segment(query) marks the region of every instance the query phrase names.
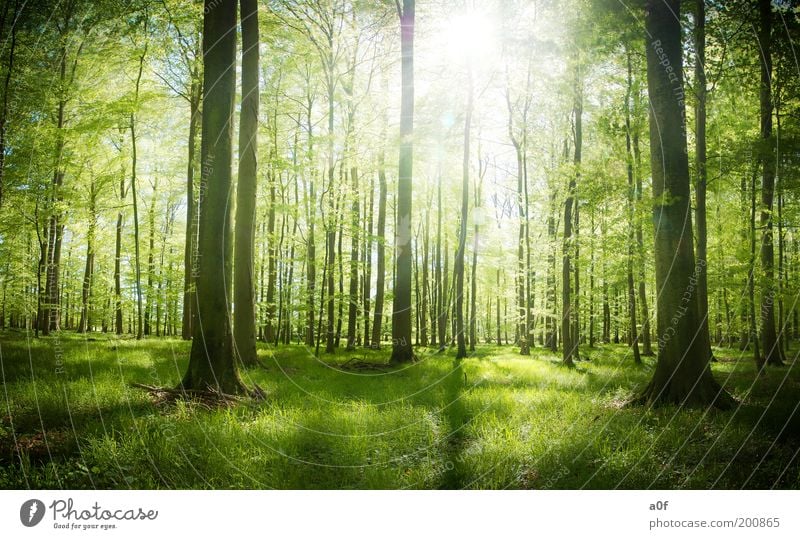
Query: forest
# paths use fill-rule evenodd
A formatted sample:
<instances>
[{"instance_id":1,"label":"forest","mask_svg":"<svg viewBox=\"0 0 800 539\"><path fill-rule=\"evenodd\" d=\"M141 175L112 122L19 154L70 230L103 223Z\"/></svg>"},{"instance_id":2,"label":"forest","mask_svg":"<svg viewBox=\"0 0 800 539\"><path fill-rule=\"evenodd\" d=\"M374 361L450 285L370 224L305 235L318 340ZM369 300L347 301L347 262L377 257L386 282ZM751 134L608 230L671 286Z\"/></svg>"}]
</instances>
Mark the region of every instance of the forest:
<instances>
[{"instance_id":1,"label":"forest","mask_svg":"<svg viewBox=\"0 0 800 539\"><path fill-rule=\"evenodd\" d=\"M0 434L0 488L489 489L800 489L800 238L800 118L800 2L783 0L0 0Z\"/></svg>"}]
</instances>

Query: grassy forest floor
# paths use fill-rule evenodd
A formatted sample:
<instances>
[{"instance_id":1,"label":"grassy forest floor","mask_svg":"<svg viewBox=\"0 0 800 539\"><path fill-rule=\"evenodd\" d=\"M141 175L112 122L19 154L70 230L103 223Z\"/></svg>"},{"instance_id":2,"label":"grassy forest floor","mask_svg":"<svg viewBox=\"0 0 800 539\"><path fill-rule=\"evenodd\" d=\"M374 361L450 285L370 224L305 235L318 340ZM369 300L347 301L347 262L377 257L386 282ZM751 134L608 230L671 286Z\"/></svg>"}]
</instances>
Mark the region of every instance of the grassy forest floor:
<instances>
[{"instance_id":1,"label":"grassy forest floor","mask_svg":"<svg viewBox=\"0 0 800 539\"><path fill-rule=\"evenodd\" d=\"M649 377L655 360L645 357L645 366L634 367L628 349L620 344L582 349L583 360L574 371L563 368L554 355L538 347L529 358L520 357L512 347L482 346L469 358L456 366L452 352L425 356L422 361L402 369L365 368L364 363L386 362L389 350L346 353L316 359L302 346L258 350L264 366L243 372L247 384L257 383L268 393L266 400L213 409L193 402L159 403L146 391L131 386L131 382L174 387L187 362L189 342L153 338L141 342L98 334L85 337L66 333L31 341L24 333L0 332L0 354L4 392L0 414L0 488L411 488L424 489L447 488L800 488L800 363L774 368L757 378L751 357L736 350L716 349L715 377L741 402L733 411L656 409L622 406Z\"/></svg>"}]
</instances>

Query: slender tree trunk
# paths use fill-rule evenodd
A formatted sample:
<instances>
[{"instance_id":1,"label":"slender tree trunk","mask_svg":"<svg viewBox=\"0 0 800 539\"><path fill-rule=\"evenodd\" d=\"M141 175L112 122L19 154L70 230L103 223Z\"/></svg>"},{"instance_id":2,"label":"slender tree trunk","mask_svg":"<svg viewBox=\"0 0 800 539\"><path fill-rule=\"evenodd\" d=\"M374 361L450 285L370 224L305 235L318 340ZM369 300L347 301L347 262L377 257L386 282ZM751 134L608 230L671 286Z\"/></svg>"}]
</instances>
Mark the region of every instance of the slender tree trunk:
<instances>
[{"instance_id":1,"label":"slender tree trunk","mask_svg":"<svg viewBox=\"0 0 800 539\"><path fill-rule=\"evenodd\" d=\"M749 219L750 253L749 270L747 282L748 292L749 314L749 323L748 342L753 342L753 349L754 359L757 365L761 365L762 359L757 329L757 320L755 312L755 274L756 252L756 225L755 227L757 209L756 200L756 176L758 169L755 166L750 187L750 206Z\"/></svg>"},{"instance_id":2,"label":"slender tree trunk","mask_svg":"<svg viewBox=\"0 0 800 539\"><path fill-rule=\"evenodd\" d=\"M383 317L385 283L386 243L385 230L387 195L387 181L385 169L385 126L384 128L378 161L379 195L377 231L377 254L376 285L374 315L372 329L371 346L376 349L380 348Z\"/></svg>"},{"instance_id":3,"label":"slender tree trunk","mask_svg":"<svg viewBox=\"0 0 800 539\"><path fill-rule=\"evenodd\" d=\"M153 312L153 305L157 300L154 293L155 261L155 208L157 188L157 181L153 187L153 191L148 212L148 233L149 237L148 246L148 254L147 267L148 271L147 282L147 303L145 307L144 322L144 335L148 336L152 334L151 316Z\"/></svg>"},{"instance_id":4,"label":"slender tree trunk","mask_svg":"<svg viewBox=\"0 0 800 539\"><path fill-rule=\"evenodd\" d=\"M468 92L464 125L463 159L462 164L462 198L458 247L456 253L454 263L454 276L456 289L455 294L455 305L457 350L456 359L464 358L467 354L464 321L464 289L465 255L467 228L467 224L469 213L469 170L471 121L473 109L473 97L472 76L470 70L468 84Z\"/></svg>"},{"instance_id":5,"label":"slender tree trunk","mask_svg":"<svg viewBox=\"0 0 800 539\"><path fill-rule=\"evenodd\" d=\"M696 54L695 65L696 102L695 107L695 165L697 177L695 190L696 202L695 212L697 228L696 260L698 313L701 324L701 331L707 335L705 340L709 345L707 353L710 362L713 358L710 344L707 273L707 216L706 207L707 189L706 148L706 101L707 97L705 63L705 0L695 0L695 28L694 37Z\"/></svg>"},{"instance_id":6,"label":"slender tree trunk","mask_svg":"<svg viewBox=\"0 0 800 539\"><path fill-rule=\"evenodd\" d=\"M365 217L366 225L366 229L364 237L362 257L362 263L364 268L363 293L363 304L364 330L363 345L368 348L371 344L370 318L371 314L371 292L373 240L374 210L374 193L375 189L374 180L372 176L369 183L369 189L367 197L368 204L365 203L365 210L367 214Z\"/></svg>"},{"instance_id":7,"label":"slender tree trunk","mask_svg":"<svg viewBox=\"0 0 800 539\"><path fill-rule=\"evenodd\" d=\"M186 215L186 224L184 254L184 281L182 315L182 331L181 335L184 340L190 340L192 335L193 309L194 276L196 272L196 247L198 228L198 216L194 186L194 178L196 162L196 144L198 125L200 118L200 104L202 96L202 89L197 68L194 69L193 76L193 81L190 87L190 113L188 141Z\"/></svg>"},{"instance_id":8,"label":"slender tree trunk","mask_svg":"<svg viewBox=\"0 0 800 539\"><path fill-rule=\"evenodd\" d=\"M81 312L77 332L84 333L91 330L90 312L91 296L91 289L94 271L95 253L95 239L97 219L97 213L96 204L97 192L94 177L90 184L89 210L90 220L87 232L87 248L81 298Z\"/></svg>"},{"instance_id":9,"label":"slender tree trunk","mask_svg":"<svg viewBox=\"0 0 800 539\"><path fill-rule=\"evenodd\" d=\"M479 239L479 221L476 219L473 226L473 246L471 270L470 317L469 333L469 343L470 351L475 351L475 347L477 339L476 330L476 321L477 283L477 270ZM476 210L480 208L481 200L481 183L483 171L479 171L479 178L475 186L475 194L474 205Z\"/></svg>"},{"instance_id":10,"label":"slender tree trunk","mask_svg":"<svg viewBox=\"0 0 800 539\"><path fill-rule=\"evenodd\" d=\"M131 191L133 206L134 228L135 272L137 316L136 339L142 339L144 333L143 322L143 296L141 284L141 268L139 222L138 214L137 175L137 149L136 116L138 105L141 81L144 67L144 63L148 49L148 44L146 40L142 53L139 57L139 64L134 93L134 109L130 115L131 146L132 150L131 161ZM147 35L147 18L145 18L144 31Z\"/></svg>"},{"instance_id":11,"label":"slender tree trunk","mask_svg":"<svg viewBox=\"0 0 800 539\"><path fill-rule=\"evenodd\" d=\"M627 65L627 90L625 100L626 148L628 188L628 243L626 267L627 271L628 303L630 330L630 343L633 355L634 363L641 364L641 360L638 341L636 311L636 292L634 284L633 269L634 254L633 250L636 214L635 209L635 193L634 166L631 141L631 107L632 85L632 74L631 53L626 45Z\"/></svg>"},{"instance_id":12,"label":"slender tree trunk","mask_svg":"<svg viewBox=\"0 0 800 539\"><path fill-rule=\"evenodd\" d=\"M357 331L359 305L358 290L359 278L358 274L359 252L359 235L360 199L358 170L356 166L352 166L350 172L350 176L352 188L351 219L351 250L349 284L349 300L348 317L347 340L347 350L353 350L356 346L356 329Z\"/></svg>"},{"instance_id":13,"label":"slender tree trunk","mask_svg":"<svg viewBox=\"0 0 800 539\"><path fill-rule=\"evenodd\" d=\"M572 327L572 317L578 315L572 313L571 295L571 255L572 245L573 207L576 203L575 197L577 182L582 155L582 93L579 68L576 64L573 110L575 147L573 161L577 171L570 177L568 185L567 198L565 203L562 272L562 326L563 360L564 364L570 367L574 366L574 361L579 344L577 334L573 334Z\"/></svg>"},{"instance_id":14,"label":"slender tree trunk","mask_svg":"<svg viewBox=\"0 0 800 539\"><path fill-rule=\"evenodd\" d=\"M423 243L422 266L421 276L422 284L421 305L419 310L420 314L420 334L421 332L420 344L424 347L428 347L428 322L427 318L428 312L429 290L429 282L428 267L429 261L428 257L429 249L429 212L426 208L423 235Z\"/></svg>"},{"instance_id":15,"label":"slender tree trunk","mask_svg":"<svg viewBox=\"0 0 800 539\"><path fill-rule=\"evenodd\" d=\"M760 108L760 122L762 145L762 181L760 226L762 233L760 252L762 269L760 310L761 318L761 337L764 357L758 359L758 366L783 364L783 355L775 328L775 294L773 219L772 215L773 209L775 174L775 165L774 145L772 141L772 121L773 107L771 86L772 82L771 30L772 26L772 8L770 0L758 0L761 27L759 33L759 48L761 65Z\"/></svg>"}]
</instances>

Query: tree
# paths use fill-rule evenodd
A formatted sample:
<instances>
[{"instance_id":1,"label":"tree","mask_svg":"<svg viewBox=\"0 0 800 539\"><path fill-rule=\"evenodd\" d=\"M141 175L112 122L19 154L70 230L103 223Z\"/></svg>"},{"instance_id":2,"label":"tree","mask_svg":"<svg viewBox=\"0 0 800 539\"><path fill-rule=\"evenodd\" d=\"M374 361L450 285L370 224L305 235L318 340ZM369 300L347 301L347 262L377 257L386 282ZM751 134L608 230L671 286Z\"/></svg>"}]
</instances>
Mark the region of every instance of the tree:
<instances>
[{"instance_id":1,"label":"tree","mask_svg":"<svg viewBox=\"0 0 800 539\"><path fill-rule=\"evenodd\" d=\"M659 341L658 361L652 379L640 397L640 401L649 405L667 403L692 406L714 405L724 407L730 405L730 398L713 378L707 357L708 343L704 342L696 295L696 266L693 247L692 222L690 210L690 189L685 122L685 107L683 99L683 66L681 46L680 0L647 0L645 21L647 36L647 75L650 100L650 138L654 204L653 217L656 223L655 246L656 285L660 292L657 297L657 330Z\"/></svg>"},{"instance_id":2,"label":"tree","mask_svg":"<svg viewBox=\"0 0 800 539\"><path fill-rule=\"evenodd\" d=\"M240 0L242 39L242 73L241 77L242 97L239 131L239 161L236 212L235 243L234 247L236 258L234 280L234 339L237 356L243 365L257 365L256 342L254 268L254 252L257 182L257 142L259 95L259 37L257 0ZM271 247L274 242L271 236L268 240Z\"/></svg>"},{"instance_id":3,"label":"tree","mask_svg":"<svg viewBox=\"0 0 800 539\"><path fill-rule=\"evenodd\" d=\"M707 353L710 360L714 357L710 347L710 339L708 317L707 248L707 226L706 209L707 189L706 136L706 107L707 95L705 65L706 61L705 48L705 0L695 0L695 29L694 33L695 49L695 77L696 93L695 116L695 165L697 178L695 191L696 197L696 207L695 212L697 227L697 236L696 257L698 262L697 269L697 289L698 313L701 323L701 332L707 335L705 339L709 346Z\"/></svg>"},{"instance_id":4,"label":"tree","mask_svg":"<svg viewBox=\"0 0 800 539\"><path fill-rule=\"evenodd\" d=\"M471 69L468 65L467 98L464 125L464 139L463 146L461 208L458 244L454 261L455 297L455 316L457 349L456 358L461 359L467 356L464 320L464 283L467 224L469 213L469 181L470 139L471 123L473 111L473 90Z\"/></svg>"},{"instance_id":5,"label":"tree","mask_svg":"<svg viewBox=\"0 0 800 539\"><path fill-rule=\"evenodd\" d=\"M574 158L575 172L571 174L568 183L564 214L564 229L562 263L562 337L563 349L562 362L571 368L578 357L579 336L577 332L578 324L573 325L573 316L576 320L580 313L574 312L571 300L571 251L573 247L573 227L577 213L576 189L582 158L582 126L583 104L583 83L580 62L576 60L574 68L575 72L573 103L574 139ZM575 209L575 217L573 213L573 205Z\"/></svg>"},{"instance_id":6,"label":"tree","mask_svg":"<svg viewBox=\"0 0 800 539\"><path fill-rule=\"evenodd\" d=\"M396 230L395 248L396 252L395 269L396 273L392 321L392 351L390 362L394 364L412 361L415 356L413 350L411 336L412 329L411 312L412 246L411 235L413 143L414 95L413 53L415 14L415 0L403 0L401 8L399 0L395 0L401 24L401 75L400 146Z\"/></svg>"},{"instance_id":7,"label":"tree","mask_svg":"<svg viewBox=\"0 0 800 539\"><path fill-rule=\"evenodd\" d=\"M760 21L759 42L761 72L760 97L760 118L762 183L760 225L762 232L760 251L762 270L761 299L760 303L762 348L764 356L758 358L759 367L765 365L783 365L783 354L775 327L775 309L776 297L774 267L773 209L775 183L775 160L772 136L772 117L773 113L772 90L772 54L771 50L772 14L771 0L758 0Z\"/></svg>"},{"instance_id":8,"label":"tree","mask_svg":"<svg viewBox=\"0 0 800 539\"><path fill-rule=\"evenodd\" d=\"M231 394L244 393L246 389L239 376L238 363L234 357L229 299L226 292L231 289L231 197L232 135L235 92L235 76L237 11L236 0L205 0L203 32L204 87L201 145L201 186L199 210L198 269L195 298L197 318L188 366L181 383L183 389L212 389Z\"/></svg>"}]
</instances>

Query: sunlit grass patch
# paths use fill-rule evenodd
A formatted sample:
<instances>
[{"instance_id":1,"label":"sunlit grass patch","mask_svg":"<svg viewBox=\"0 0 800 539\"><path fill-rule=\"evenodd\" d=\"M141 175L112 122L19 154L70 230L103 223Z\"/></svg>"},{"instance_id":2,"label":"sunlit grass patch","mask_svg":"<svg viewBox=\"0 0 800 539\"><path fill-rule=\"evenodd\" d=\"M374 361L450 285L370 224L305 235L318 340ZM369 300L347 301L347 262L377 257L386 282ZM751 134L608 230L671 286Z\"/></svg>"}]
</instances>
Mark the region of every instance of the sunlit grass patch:
<instances>
[{"instance_id":1,"label":"sunlit grass patch","mask_svg":"<svg viewBox=\"0 0 800 539\"><path fill-rule=\"evenodd\" d=\"M7 399L0 428L0 486L9 488L505 488L796 488L800 482L794 452L800 431L795 406L800 400L800 377L791 365L774 369L759 377L748 358L731 360L732 351L717 350L721 360L713 365L716 377L742 401L735 411L650 409L622 405L649 380L654 359L635 367L626 347L610 345L581 350L583 358L574 369L562 368L559 356L537 347L525 358L510 347L484 346L459 363L451 353L420 355L422 360L406 367L349 371L342 367L351 358L384 365L389 351L361 350L316 358L304 346L259 347L261 366L242 372L246 383L264 387L268 399L212 409L194 402L157 403L144 391L131 387L131 382L173 387L179 382L188 354L188 343L175 340L136 340L99 336L90 341L64 333L59 338L60 356L56 356L54 338L31 341L3 334L2 361Z\"/></svg>"}]
</instances>

